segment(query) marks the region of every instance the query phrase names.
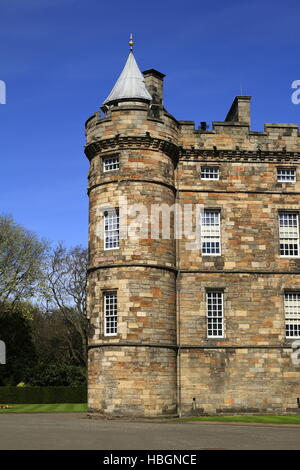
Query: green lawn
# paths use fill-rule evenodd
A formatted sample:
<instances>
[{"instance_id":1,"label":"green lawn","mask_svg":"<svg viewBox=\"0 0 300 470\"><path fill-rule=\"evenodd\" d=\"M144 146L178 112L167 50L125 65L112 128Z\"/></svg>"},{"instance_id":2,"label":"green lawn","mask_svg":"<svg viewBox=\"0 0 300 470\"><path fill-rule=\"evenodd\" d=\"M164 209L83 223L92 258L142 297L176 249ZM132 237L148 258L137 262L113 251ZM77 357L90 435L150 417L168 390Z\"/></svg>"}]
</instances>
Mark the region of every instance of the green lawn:
<instances>
[{"instance_id":1,"label":"green lawn","mask_svg":"<svg viewBox=\"0 0 300 470\"><path fill-rule=\"evenodd\" d=\"M204 417L196 417L180 418L179 421L206 421L229 422L234 422L257 423L264 423L287 424L300 424L300 415L293 416L218 416L214 417L210 416Z\"/></svg>"},{"instance_id":2,"label":"green lawn","mask_svg":"<svg viewBox=\"0 0 300 470\"><path fill-rule=\"evenodd\" d=\"M83 403L75 404L71 403L63 404L65 403L60 403L56 404L15 404L7 405L13 407L9 409L0 409L0 413L56 413L61 412L59 413L74 412L87 412L87 404Z\"/></svg>"}]
</instances>

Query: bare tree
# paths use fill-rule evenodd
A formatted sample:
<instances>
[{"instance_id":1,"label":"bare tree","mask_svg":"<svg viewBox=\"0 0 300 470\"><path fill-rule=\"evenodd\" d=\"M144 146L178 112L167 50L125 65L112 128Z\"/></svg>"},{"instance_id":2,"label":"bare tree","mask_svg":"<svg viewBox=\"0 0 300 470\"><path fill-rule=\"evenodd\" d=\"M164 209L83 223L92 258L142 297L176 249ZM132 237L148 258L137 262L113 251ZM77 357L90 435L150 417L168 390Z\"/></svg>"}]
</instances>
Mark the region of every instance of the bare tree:
<instances>
[{"instance_id":1,"label":"bare tree","mask_svg":"<svg viewBox=\"0 0 300 470\"><path fill-rule=\"evenodd\" d=\"M39 240L36 235L20 225L16 224L11 216L1 215L0 218L0 301L8 300L15 301L32 298L41 287L43 282L43 269L47 246L47 241Z\"/></svg>"},{"instance_id":2,"label":"bare tree","mask_svg":"<svg viewBox=\"0 0 300 470\"><path fill-rule=\"evenodd\" d=\"M68 340L70 351L75 361L82 365L86 366L87 360L87 347L88 321L86 315L86 285L87 275L88 253L86 248L78 246L68 249L60 244L52 250L49 256L49 260L46 274L48 290L47 295L50 308L54 309L62 315L66 324L69 328ZM80 338L82 347L80 348L74 346L74 328Z\"/></svg>"}]
</instances>

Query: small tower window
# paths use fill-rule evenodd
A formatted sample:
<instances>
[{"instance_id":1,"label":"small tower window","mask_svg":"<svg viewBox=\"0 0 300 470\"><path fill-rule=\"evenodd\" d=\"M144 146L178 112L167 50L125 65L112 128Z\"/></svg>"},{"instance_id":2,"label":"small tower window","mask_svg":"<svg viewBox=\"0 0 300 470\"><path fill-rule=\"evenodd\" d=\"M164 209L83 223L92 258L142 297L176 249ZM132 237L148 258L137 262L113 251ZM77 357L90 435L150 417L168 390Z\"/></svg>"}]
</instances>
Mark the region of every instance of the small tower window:
<instances>
[{"instance_id":1,"label":"small tower window","mask_svg":"<svg viewBox=\"0 0 300 470\"><path fill-rule=\"evenodd\" d=\"M117 302L117 291L105 291L104 294L104 336L113 336L117 335L118 329Z\"/></svg>"},{"instance_id":2,"label":"small tower window","mask_svg":"<svg viewBox=\"0 0 300 470\"><path fill-rule=\"evenodd\" d=\"M296 180L296 169L294 168L277 168L277 181L280 182L295 182Z\"/></svg>"},{"instance_id":3,"label":"small tower window","mask_svg":"<svg viewBox=\"0 0 300 470\"><path fill-rule=\"evenodd\" d=\"M104 212L104 246L106 250L119 248L119 209L115 209Z\"/></svg>"},{"instance_id":4,"label":"small tower window","mask_svg":"<svg viewBox=\"0 0 300 470\"><path fill-rule=\"evenodd\" d=\"M300 338L300 292L286 292L284 295L285 320L286 328L286 338Z\"/></svg>"},{"instance_id":5,"label":"small tower window","mask_svg":"<svg viewBox=\"0 0 300 470\"><path fill-rule=\"evenodd\" d=\"M218 180L219 178L219 167L211 166L202 166L201 169L201 179L209 180L213 179Z\"/></svg>"},{"instance_id":6,"label":"small tower window","mask_svg":"<svg viewBox=\"0 0 300 470\"><path fill-rule=\"evenodd\" d=\"M221 250L220 219L220 210L204 210L201 216L201 239L202 255L221 255Z\"/></svg>"},{"instance_id":7,"label":"small tower window","mask_svg":"<svg viewBox=\"0 0 300 470\"><path fill-rule=\"evenodd\" d=\"M299 214L296 212L280 212L279 215L279 234L280 254L281 256L292 257L299 257Z\"/></svg>"},{"instance_id":8,"label":"small tower window","mask_svg":"<svg viewBox=\"0 0 300 470\"><path fill-rule=\"evenodd\" d=\"M103 159L103 170L104 172L113 171L119 170L119 156L110 156L112 157L107 157Z\"/></svg>"},{"instance_id":9,"label":"small tower window","mask_svg":"<svg viewBox=\"0 0 300 470\"><path fill-rule=\"evenodd\" d=\"M207 337L212 338L218 338L224 336L224 312L223 291L208 291L206 294L207 316Z\"/></svg>"}]
</instances>

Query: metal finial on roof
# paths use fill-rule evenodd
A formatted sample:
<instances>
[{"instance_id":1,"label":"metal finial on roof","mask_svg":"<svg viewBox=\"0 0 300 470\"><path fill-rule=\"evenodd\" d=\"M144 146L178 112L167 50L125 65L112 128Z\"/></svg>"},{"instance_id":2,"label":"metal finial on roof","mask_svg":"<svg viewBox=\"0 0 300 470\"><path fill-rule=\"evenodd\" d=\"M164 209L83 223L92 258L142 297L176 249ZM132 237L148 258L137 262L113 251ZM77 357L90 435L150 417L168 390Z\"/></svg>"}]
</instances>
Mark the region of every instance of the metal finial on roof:
<instances>
[{"instance_id":1,"label":"metal finial on roof","mask_svg":"<svg viewBox=\"0 0 300 470\"><path fill-rule=\"evenodd\" d=\"M133 41L133 36L131 32L130 37L129 43L130 49L131 52L133 49L134 42Z\"/></svg>"}]
</instances>

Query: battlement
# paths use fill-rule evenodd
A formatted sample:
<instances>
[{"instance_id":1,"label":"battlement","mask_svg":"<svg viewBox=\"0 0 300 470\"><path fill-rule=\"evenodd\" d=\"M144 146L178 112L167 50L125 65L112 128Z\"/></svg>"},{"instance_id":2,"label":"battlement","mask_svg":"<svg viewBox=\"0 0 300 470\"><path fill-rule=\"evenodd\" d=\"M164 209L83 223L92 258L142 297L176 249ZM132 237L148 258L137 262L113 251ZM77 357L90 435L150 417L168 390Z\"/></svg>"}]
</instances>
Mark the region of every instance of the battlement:
<instances>
[{"instance_id":1,"label":"battlement","mask_svg":"<svg viewBox=\"0 0 300 470\"><path fill-rule=\"evenodd\" d=\"M207 149L257 151L278 151L299 152L300 144L299 126L295 123L265 123L263 132L251 130L250 123L250 96L236 96L226 116L224 121L212 121L212 128L208 129L207 122L202 122L197 129L194 121L184 120L178 120L163 108L162 86L163 74L152 69L144 72L149 89L156 92L154 105L135 101L130 102L126 101L111 106L107 113L95 112L85 123L87 140L97 140L113 126L114 130L118 129L118 120L120 124L119 128L121 136L123 130L134 135L143 134L144 131L149 131L160 138L166 137L168 140L172 139L174 144L185 149Z\"/></svg>"},{"instance_id":2,"label":"battlement","mask_svg":"<svg viewBox=\"0 0 300 470\"><path fill-rule=\"evenodd\" d=\"M234 100L230 108L224 121L212 121L212 130L208 130L206 123L202 123L197 130L194 121L179 121L181 132L181 143L183 147L192 147L200 149L212 149L216 148L224 150L244 150L253 151L258 149L268 151L288 151L295 152L299 151L300 145L300 141L299 126L294 123L264 123L264 131L252 131L250 125L250 96L237 96Z\"/></svg>"}]
</instances>

